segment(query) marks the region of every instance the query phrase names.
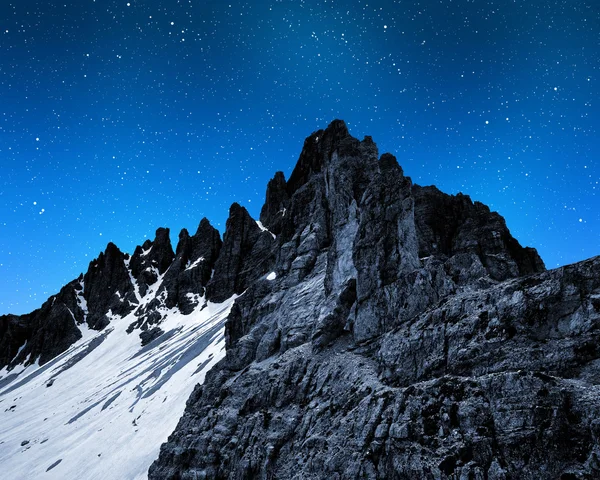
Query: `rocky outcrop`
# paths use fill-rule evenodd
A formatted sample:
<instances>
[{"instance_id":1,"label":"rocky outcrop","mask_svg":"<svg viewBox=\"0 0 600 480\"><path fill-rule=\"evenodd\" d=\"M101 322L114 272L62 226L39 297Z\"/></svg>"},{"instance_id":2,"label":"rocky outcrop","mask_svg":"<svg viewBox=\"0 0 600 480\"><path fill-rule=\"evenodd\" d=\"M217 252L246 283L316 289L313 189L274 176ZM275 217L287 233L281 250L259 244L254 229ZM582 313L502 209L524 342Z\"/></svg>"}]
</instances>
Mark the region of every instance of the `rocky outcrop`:
<instances>
[{"instance_id":1,"label":"rocky outcrop","mask_svg":"<svg viewBox=\"0 0 600 480\"><path fill-rule=\"evenodd\" d=\"M261 223L278 231L273 275L257 277L236 301L226 324L226 356L189 399L186 412L148 474L151 479L198 478L340 478L491 478L562 478L596 478L600 473L598 380L600 352L596 347L600 322L600 258L548 272L534 249L521 248L497 213L463 195L447 196L433 187L415 187L391 154L379 155L371 139L355 140L339 121L309 137L288 183L281 174L269 183Z\"/></svg>"},{"instance_id":2,"label":"rocky outcrop","mask_svg":"<svg viewBox=\"0 0 600 480\"><path fill-rule=\"evenodd\" d=\"M432 187L414 186L391 153L380 156L371 136L358 141L339 120L309 136L289 180L279 171L269 183L258 223L238 203L231 206L223 240L205 218L194 236L182 229L176 251L172 250L168 229L158 229L154 240L137 247L131 259L112 244L92 262L86 275L64 287L38 310L25 316L0 316L0 366L49 361L81 337L80 324L100 329L133 310L137 319L127 331L141 330L140 339L148 352L170 334L159 326L176 309L185 314L237 295L225 325L226 354L189 399L184 416L149 472L150 479L213 478L249 479L394 478L477 479L600 478L600 299L600 257L548 272L534 249L522 247L511 235L501 216L465 195L447 195Z\"/></svg>"},{"instance_id":3,"label":"rocky outcrop","mask_svg":"<svg viewBox=\"0 0 600 480\"><path fill-rule=\"evenodd\" d=\"M436 256L444 261L453 258L451 262L446 263L446 270L452 276L456 283L463 284L473 278L488 276L495 280L503 280L520 275L526 275L544 270L544 264L535 249L521 247L517 241L511 236L503 218L496 212L491 212L488 207L479 202L472 202L469 196L461 194L453 196L442 193L435 187L422 187L415 185L411 191L415 201L415 220L419 241L419 257ZM461 264L469 263L477 272L461 275Z\"/></svg>"},{"instance_id":4,"label":"rocky outcrop","mask_svg":"<svg viewBox=\"0 0 600 480\"><path fill-rule=\"evenodd\" d=\"M273 179L268 182L265 203L261 210L260 217L260 221L268 230L277 236L281 231L281 224L287 212L287 208L289 200L289 196L287 192L287 184L283 172L277 171Z\"/></svg>"},{"instance_id":5,"label":"rocky outcrop","mask_svg":"<svg viewBox=\"0 0 600 480\"><path fill-rule=\"evenodd\" d=\"M274 240L272 234L261 229L245 208L236 203L231 206L225 230L223 243L220 254L215 264L214 276L207 286L207 299L216 302L221 302L235 294L241 294L255 280L271 270L274 258L273 251Z\"/></svg>"},{"instance_id":6,"label":"rocky outcrop","mask_svg":"<svg viewBox=\"0 0 600 480\"><path fill-rule=\"evenodd\" d=\"M66 285L58 294L51 297L37 310L24 316L7 315L0 317L0 366L12 368L18 364L30 365L37 361L42 365L56 356L68 349L71 344L81 338L81 331L76 327L85 321L85 312L81 307L81 278Z\"/></svg>"},{"instance_id":7,"label":"rocky outcrop","mask_svg":"<svg viewBox=\"0 0 600 480\"><path fill-rule=\"evenodd\" d=\"M503 283L477 292L462 292L361 348L347 335L325 349L316 349L308 342L265 361L250 363L243 372L235 372L222 363L194 393L178 428L150 471L150 478L177 478L182 474L204 478L519 478L530 479L543 478L596 478L600 472L598 460L599 371L597 346L600 323L600 257L572 266Z\"/></svg>"},{"instance_id":8,"label":"rocky outcrop","mask_svg":"<svg viewBox=\"0 0 600 480\"><path fill-rule=\"evenodd\" d=\"M157 229L155 241L148 241L136 250L132 258L123 253L112 243L91 262L87 272L61 289L58 294L53 296L39 309L27 315L6 315L0 317L0 368L7 366L11 369L20 364L28 365L37 361L42 365L68 349L74 343L82 337L81 328L84 322L91 329L102 330L114 320L125 316L135 310L139 319L130 326L130 332L139 327L144 333L149 326L160 322L165 316L164 311L177 307L184 313L189 313L200 304L221 246L220 235L205 218L192 238L182 231L177 259L173 260L174 254L171 247L168 229ZM149 287L156 283L162 274L164 280L155 296L140 304ZM148 342L159 329L144 334L142 341Z\"/></svg>"},{"instance_id":9,"label":"rocky outcrop","mask_svg":"<svg viewBox=\"0 0 600 480\"><path fill-rule=\"evenodd\" d=\"M172 248L167 227L157 229L155 239L137 247L131 257L123 253L112 243L90 264L87 273L64 287L58 295L52 297L38 310L26 315L7 315L0 317L0 368L7 366L11 369L18 364L45 363L66 350L82 336L80 326L85 322L91 329L102 330L115 320L134 312L136 320L128 325L127 333L139 330L142 344L150 343L162 330L157 326L175 309L186 315L204 306L209 299L219 302L242 292L258 278L271 269L274 261L273 245L275 244L273 235L257 224L243 207L234 204L225 237L226 258L221 258L222 241L219 233L206 218L202 219L195 234L191 237L185 228L181 231L176 253ZM207 289L214 270L215 274L209 296Z\"/></svg>"},{"instance_id":10,"label":"rocky outcrop","mask_svg":"<svg viewBox=\"0 0 600 480\"><path fill-rule=\"evenodd\" d=\"M210 279L222 246L222 243L219 232L203 217L194 236L190 237L185 228L180 234L175 259L165 276L164 287L168 293L166 300L167 309L176 306L184 313L188 314L198 305L200 297L204 296L205 288Z\"/></svg>"},{"instance_id":11,"label":"rocky outcrop","mask_svg":"<svg viewBox=\"0 0 600 480\"><path fill-rule=\"evenodd\" d=\"M156 283L160 275L164 274L171 264L175 256L171 245L168 228L157 228L154 241L146 240L143 245L137 246L131 258L129 265L132 275L136 279L139 286L139 292L142 297L146 294L148 287Z\"/></svg>"},{"instance_id":12,"label":"rocky outcrop","mask_svg":"<svg viewBox=\"0 0 600 480\"><path fill-rule=\"evenodd\" d=\"M51 297L37 310L29 314L19 316L9 315L0 317L0 351L4 352L0 359L0 368L6 366L11 369L20 364L28 365L37 362L42 365L65 351L82 336L80 328L85 322L90 329L101 330L106 327L114 316L123 316L131 312L136 305L134 290L126 264L127 257L113 243L109 243L105 251L89 264L88 271L62 288L58 294Z\"/></svg>"},{"instance_id":13,"label":"rocky outcrop","mask_svg":"<svg viewBox=\"0 0 600 480\"><path fill-rule=\"evenodd\" d=\"M140 295L144 296L150 286L157 282L160 275L163 275L162 281L154 297L136 311L137 321L132 323L128 329L129 334L138 328L142 330L140 334L143 343L147 337L146 331L150 326L158 324L167 316L170 309L177 307L183 314L190 314L200 303L204 302L205 288L210 278L222 245L219 233L205 217L200 223L195 235L191 237L185 228L180 232L175 257L165 270L161 272L160 268L161 262L151 257L156 244L146 244L148 255L143 261L156 267L151 266L142 271L139 277ZM167 264L166 260L171 256L170 243L163 240L159 258L163 258L162 269ZM158 229L157 234L157 240L160 232L166 231L168 240L168 229ZM140 269L136 266L131 268L134 276ZM152 283L145 283L148 277Z\"/></svg>"},{"instance_id":14,"label":"rocky outcrop","mask_svg":"<svg viewBox=\"0 0 600 480\"><path fill-rule=\"evenodd\" d=\"M0 364L3 367L9 365L19 352L20 348L26 345L27 340L31 337L33 325L31 321L31 314L19 316L9 314L0 316Z\"/></svg>"},{"instance_id":15,"label":"rocky outcrop","mask_svg":"<svg viewBox=\"0 0 600 480\"><path fill-rule=\"evenodd\" d=\"M97 259L93 260L90 264L87 272L83 278L83 296L86 302L88 313L86 320L90 328L100 330L110 323L110 316L115 315L124 316L132 310L136 301L133 285L128 271L125 265L126 257L113 243L109 243L105 251L100 254Z\"/></svg>"},{"instance_id":16,"label":"rocky outcrop","mask_svg":"<svg viewBox=\"0 0 600 480\"><path fill-rule=\"evenodd\" d=\"M417 249L417 238L414 219L414 203L411 193L412 181L404 175L394 156L387 154L382 156L379 167L363 198L364 206L361 212L359 228L355 239L353 255L357 268L357 303L353 323L354 338L358 342L363 342L381 334L390 329L396 323L413 315L424 307L420 298L414 295L415 274L418 278L420 266Z\"/></svg>"}]
</instances>

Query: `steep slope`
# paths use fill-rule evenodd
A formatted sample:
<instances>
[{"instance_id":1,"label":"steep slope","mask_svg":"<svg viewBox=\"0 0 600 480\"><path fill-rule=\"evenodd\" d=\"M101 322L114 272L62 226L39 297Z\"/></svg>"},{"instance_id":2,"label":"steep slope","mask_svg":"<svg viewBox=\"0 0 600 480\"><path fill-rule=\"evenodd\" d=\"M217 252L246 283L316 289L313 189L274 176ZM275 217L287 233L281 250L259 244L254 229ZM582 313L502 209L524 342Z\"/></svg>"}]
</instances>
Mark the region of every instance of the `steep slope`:
<instances>
[{"instance_id":1,"label":"steep slope","mask_svg":"<svg viewBox=\"0 0 600 480\"><path fill-rule=\"evenodd\" d=\"M82 327L82 338L61 354L42 366L34 364L20 371L18 366L12 374L20 373L17 378L6 376L0 380L0 466L3 478L12 479L41 478L130 479L145 478L149 463L156 457L160 445L176 425L195 383L202 382L206 373L224 354L224 321L231 305L231 300L218 305L211 304L186 316L174 310L164 312L168 319L160 325L166 333L142 348L138 336L127 334L126 329L134 314L112 320L109 327L99 332Z\"/></svg>"},{"instance_id":2,"label":"steep slope","mask_svg":"<svg viewBox=\"0 0 600 480\"><path fill-rule=\"evenodd\" d=\"M9 315L0 318L0 345L2 349L0 376L0 468L4 478L72 478L101 479L146 478L148 466L157 455L159 446L173 429L195 384L203 381L206 372L224 356L224 323L235 297L234 288L220 290L219 304L211 302L205 288L214 274L219 277L228 276L229 270L216 264L223 243L218 232L203 218L194 236L183 230L175 253L171 246L168 229L158 228L155 239L137 247L132 257L123 253L112 243L90 264L87 273L67 285L35 312L22 316ZM227 228L225 244L241 236L236 222L230 221ZM240 262L257 262L245 254L240 257ZM254 236L245 243L251 252Z\"/></svg>"},{"instance_id":3,"label":"steep slope","mask_svg":"<svg viewBox=\"0 0 600 480\"><path fill-rule=\"evenodd\" d=\"M600 257L548 272L534 249L520 247L499 215L464 195L448 196L431 187L415 187L391 154L380 156L370 136L361 141L351 137L342 121L337 121L308 137L294 171L287 182L280 172L269 183L260 223L276 234L274 271L255 280L234 303L226 322L226 356L195 390L178 425L148 473L151 479L207 478L222 479L485 478L599 478L600 350Z\"/></svg>"}]
</instances>

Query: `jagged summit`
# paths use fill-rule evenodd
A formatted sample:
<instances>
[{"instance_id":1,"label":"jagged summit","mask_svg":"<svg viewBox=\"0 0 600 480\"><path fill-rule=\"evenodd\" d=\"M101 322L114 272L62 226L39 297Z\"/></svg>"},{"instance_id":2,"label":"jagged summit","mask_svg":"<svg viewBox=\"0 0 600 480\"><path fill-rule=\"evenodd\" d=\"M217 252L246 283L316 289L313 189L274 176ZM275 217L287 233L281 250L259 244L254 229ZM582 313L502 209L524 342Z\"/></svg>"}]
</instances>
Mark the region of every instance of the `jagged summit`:
<instances>
[{"instance_id":1,"label":"jagged summit","mask_svg":"<svg viewBox=\"0 0 600 480\"><path fill-rule=\"evenodd\" d=\"M585 387L562 378L600 378L588 355L570 342L589 343L600 323L598 308L590 306L600 291L598 259L549 273L534 249L524 248L512 237L501 216L464 195L448 196L435 188L414 186L391 153L380 156L370 136L360 141L350 135L339 120L308 137L289 181L279 171L269 183L259 221L274 234L272 274L255 277L234 304L226 322L226 355L193 394L178 427L149 471L151 479L200 478L517 478L538 478L538 474L595 476L598 452L591 446L597 435L593 421L598 402L590 410ZM567 453L565 441L581 446L577 453Z\"/></svg>"},{"instance_id":2,"label":"jagged summit","mask_svg":"<svg viewBox=\"0 0 600 480\"><path fill-rule=\"evenodd\" d=\"M310 135L306 140L298 161L287 183L287 193L291 196L299 188L306 183L312 174L321 172L333 152L345 138L351 138L345 122L341 120L333 120L325 130L319 130Z\"/></svg>"},{"instance_id":3,"label":"jagged summit","mask_svg":"<svg viewBox=\"0 0 600 480\"><path fill-rule=\"evenodd\" d=\"M399 265L415 270L421 258L437 258L456 286L503 279L544 270L543 263L534 249L523 249L510 234L501 216L465 196L449 196L432 187L413 186L393 155L387 153L378 158L378 148L369 135L361 141L351 136L343 120L333 120L326 129L314 132L306 139L295 168L287 181L283 173L278 171L268 185L258 224L245 208L236 203L231 206L223 239L207 219L203 217L193 237L185 229L180 232L177 247L173 252L169 228L157 228L154 239L137 246L130 257L111 242L90 265L83 278L66 286L51 304L27 316L0 316L0 324L6 333L0 340L9 354L0 360L0 367L25 362L46 361L62 351L79 338L77 326L84 322L92 329L103 330L113 320L135 311L137 319L128 330L154 328L164 318L168 309L177 308L186 315L207 300L219 302L244 291L265 274L275 269L280 274L288 274L300 281L313 269L320 250L328 248L326 292L367 271L378 271L381 280L369 288L374 289L390 284L403 275ZM30 341L63 317L65 325L58 341L51 335L41 335L33 349ZM358 281L358 298L369 304L365 283ZM356 314L360 331L361 317L374 313L366 307ZM384 265L367 253L372 249L383 254ZM401 217L406 230L392 232ZM366 245L352 255L352 243ZM25 338L29 346L15 357ZM140 302L148 294L155 296L150 302ZM71 313L76 321L71 326Z\"/></svg>"},{"instance_id":4,"label":"jagged summit","mask_svg":"<svg viewBox=\"0 0 600 480\"><path fill-rule=\"evenodd\" d=\"M280 171L269 182L258 222L237 202L231 206L223 237L203 218L194 236L182 229L173 252L168 229L158 228L155 239L137 247L130 258L111 243L84 274L30 315L0 317L1 363L11 369L24 363L48 362L80 341L83 325L108 335L113 327L136 340L137 353L151 356L178 335L185 324L222 302L223 310L209 328L226 346L220 361L188 400L186 412L149 472L150 479L201 478L468 478L534 478L538 471L593 478L600 466L595 419L600 413L600 404L587 396L598 384L600 313L600 259L548 272L535 249L522 247L509 231L502 216L465 195L446 195L436 188L415 186L391 153L380 155L372 137L354 138L340 119L308 137L288 181ZM569 452L563 437L578 447ZM169 331L174 317L181 323Z\"/></svg>"}]
</instances>

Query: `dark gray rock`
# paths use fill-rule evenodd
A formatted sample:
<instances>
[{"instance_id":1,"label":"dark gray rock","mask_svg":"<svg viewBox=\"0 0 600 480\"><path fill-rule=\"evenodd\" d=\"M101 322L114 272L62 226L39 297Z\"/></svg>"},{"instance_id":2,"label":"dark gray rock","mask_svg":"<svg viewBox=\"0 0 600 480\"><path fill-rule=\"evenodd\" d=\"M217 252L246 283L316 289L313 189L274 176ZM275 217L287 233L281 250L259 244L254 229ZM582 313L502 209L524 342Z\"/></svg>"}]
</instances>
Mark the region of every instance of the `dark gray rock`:
<instances>
[{"instance_id":1,"label":"dark gray rock","mask_svg":"<svg viewBox=\"0 0 600 480\"><path fill-rule=\"evenodd\" d=\"M161 336L165 332L158 327L153 327L153 328L140 332L141 345L144 346L150 343L154 340Z\"/></svg>"},{"instance_id":2,"label":"dark gray rock","mask_svg":"<svg viewBox=\"0 0 600 480\"><path fill-rule=\"evenodd\" d=\"M338 147L340 142L346 138L350 137L347 127L342 120L334 120L326 130L320 130L314 133L306 139L298 161L287 183L287 190L290 197L299 189L308 182L314 174L322 172L324 166Z\"/></svg>"},{"instance_id":3,"label":"dark gray rock","mask_svg":"<svg viewBox=\"0 0 600 480\"><path fill-rule=\"evenodd\" d=\"M155 241L146 241L131 258L122 252L112 243L91 262L86 274L66 285L58 294L53 296L39 309L27 315L6 315L0 317L0 368L7 366L11 369L20 364L45 363L65 351L82 336L78 326L85 322L93 329L100 330L106 327L113 318L125 316L137 308L138 320L130 325L130 332L137 328L142 329L147 337L147 328L163 320L163 307L171 308L176 305L185 313L189 313L198 305L219 253L221 242L219 233L203 218L195 235L191 238L183 231L175 262L169 238L169 229L157 229ZM164 281L156 295L142 308L138 308L140 299L157 280L160 275L164 275Z\"/></svg>"},{"instance_id":4,"label":"dark gray rock","mask_svg":"<svg viewBox=\"0 0 600 480\"><path fill-rule=\"evenodd\" d=\"M205 218L193 237L183 229L174 253L165 228L128 257L111 243L86 272L29 315L0 317L0 366L49 361L82 337L78 326L84 322L97 329L134 310L138 320L131 324L146 346L163 334L160 324L170 308L190 313L207 300L219 302L238 294L225 325L226 355L190 397L184 415L149 472L149 479L330 479L388 478L477 479L600 478L600 257L548 272L534 249L520 247L500 215L464 195L449 196L432 187L414 186L390 153L380 156L371 138L355 139L339 119L308 137L288 182L280 171L269 183L260 222L271 231L264 231L239 204L232 205L223 240Z\"/></svg>"},{"instance_id":5,"label":"dark gray rock","mask_svg":"<svg viewBox=\"0 0 600 480\"><path fill-rule=\"evenodd\" d=\"M210 278L221 248L222 242L218 232L205 217L200 223L195 235L191 237L185 228L180 233L175 258L165 272L160 286L155 297L144 307L135 312L139 319L128 327L129 334L138 327L144 330L149 326L160 323L164 316L159 312L162 308L169 309L177 306L183 314L190 314L203 300L205 288ZM151 244L147 246L151 249L149 257L154 248ZM156 270L150 268L146 270L151 272ZM159 278L157 274L153 284Z\"/></svg>"},{"instance_id":6,"label":"dark gray rock","mask_svg":"<svg viewBox=\"0 0 600 480\"><path fill-rule=\"evenodd\" d=\"M31 320L32 314L18 316L9 314L0 316L0 369L10 364L19 351L19 348L25 345L27 341L32 335L33 323Z\"/></svg>"},{"instance_id":7,"label":"dark gray rock","mask_svg":"<svg viewBox=\"0 0 600 480\"><path fill-rule=\"evenodd\" d=\"M200 297L204 295L206 286L210 279L222 246L222 241L218 232L205 217L200 223L195 235L190 238L185 229L180 236L180 241L178 245L176 257L171 267L165 276L164 283L168 291L166 306L170 308L177 305L183 313L188 314L198 305Z\"/></svg>"},{"instance_id":8,"label":"dark gray rock","mask_svg":"<svg viewBox=\"0 0 600 480\"><path fill-rule=\"evenodd\" d=\"M150 479L193 478L377 478L513 478L536 479L544 472L544 478L597 478L599 471L598 454L599 417L598 356L589 342L600 328L600 313L592 305L600 290L600 257L589 262L492 287L492 291L456 297L402 329L390 332L366 348L357 348L347 335L323 350L304 343L264 362L252 362L239 374L220 364L191 398L183 418L150 471ZM512 328L506 329L492 318L480 314L482 309L493 307L510 315ZM538 318L541 304L568 304L534 323L530 317ZM529 295L524 306L514 292ZM437 312L452 310L443 321ZM460 320L478 300L470 317ZM511 316L521 307L523 316ZM544 349L536 354L535 342Z\"/></svg>"},{"instance_id":9,"label":"dark gray rock","mask_svg":"<svg viewBox=\"0 0 600 480\"><path fill-rule=\"evenodd\" d=\"M225 230L223 244L214 268L214 274L207 286L207 299L216 302L221 302L235 294L240 294L255 280L271 270L274 262L274 255L273 248L275 243L271 233L262 230L244 207L234 202L231 207Z\"/></svg>"},{"instance_id":10,"label":"dark gray rock","mask_svg":"<svg viewBox=\"0 0 600 480\"><path fill-rule=\"evenodd\" d=\"M273 179L268 182L265 203L261 209L260 218L261 223L270 231L277 236L281 231L281 224L286 214L289 200L289 196L287 192L287 184L283 172L277 171Z\"/></svg>"},{"instance_id":11,"label":"dark gray rock","mask_svg":"<svg viewBox=\"0 0 600 480\"><path fill-rule=\"evenodd\" d=\"M0 317L0 368L8 365L10 369L19 364L31 364L37 361L42 365L65 351L82 336L78 326L85 322L92 329L100 330L108 325L113 315L124 316L132 311L136 303L135 293L125 262L127 258L114 244L109 243L105 251L89 264L88 272L63 287L59 293L51 297L37 310L29 314L19 316L9 315Z\"/></svg>"},{"instance_id":12,"label":"dark gray rock","mask_svg":"<svg viewBox=\"0 0 600 480\"><path fill-rule=\"evenodd\" d=\"M81 337L81 333L77 326L85 321L84 313L77 300L77 296L81 291L80 279L72 282L62 288L60 292L46 301L41 308L29 314L20 316L8 315L0 317L0 368L7 366L11 369L20 364L30 365L38 361L42 365L66 350Z\"/></svg>"},{"instance_id":13,"label":"dark gray rock","mask_svg":"<svg viewBox=\"0 0 600 480\"><path fill-rule=\"evenodd\" d=\"M415 305L411 303L413 291L412 286L416 277L413 273L419 268L418 247L414 218L414 203L411 193L412 182L403 173L395 158L389 154L384 154L380 161L379 170L364 194L359 226L354 244L353 257L358 271L357 286L357 306L353 323L354 337L357 342L362 342L382 334L404 318L412 316L421 306L419 302Z\"/></svg>"},{"instance_id":14,"label":"dark gray rock","mask_svg":"<svg viewBox=\"0 0 600 480\"><path fill-rule=\"evenodd\" d=\"M418 234L420 257L438 256L444 260L454 257L462 257L470 265L476 264L479 269L494 280L503 280L517 276L545 271L544 263L534 249L521 247L517 241L511 236L503 218L497 212L491 212L488 207L479 202L472 202L469 196L461 194L453 196L442 193L435 187L422 187L414 185L412 191L415 201L415 221ZM469 282L472 276L460 268L460 262L449 260L446 264L448 272L458 284Z\"/></svg>"},{"instance_id":15,"label":"dark gray rock","mask_svg":"<svg viewBox=\"0 0 600 480\"><path fill-rule=\"evenodd\" d=\"M83 279L84 288L83 296L87 304L88 313L86 320L90 328L99 330L105 327L110 321L108 314L123 316L132 311L137 301L129 273L125 264L126 256L113 243L109 243L105 251L100 253L97 259L90 262L88 270Z\"/></svg>"},{"instance_id":16,"label":"dark gray rock","mask_svg":"<svg viewBox=\"0 0 600 480\"><path fill-rule=\"evenodd\" d=\"M145 296L149 286L154 284L158 279L170 266L175 256L171 245L168 228L157 228L154 241L146 240L142 246L137 246L131 258L129 265L133 276L137 281L139 290L141 297Z\"/></svg>"},{"instance_id":17,"label":"dark gray rock","mask_svg":"<svg viewBox=\"0 0 600 480\"><path fill-rule=\"evenodd\" d=\"M233 479L317 479L400 478L474 479L600 478L600 388L600 258L547 272L534 249L521 248L497 213L463 195L447 196L433 187L415 187L392 155L386 154L377 162L377 149L369 137L361 142L351 137L341 121L308 137L297 165L286 184L281 174L270 183L261 221L276 231L274 277L258 276L246 283L245 293L237 299L226 322L226 356L194 391L179 425L148 472L150 479L228 478Z\"/></svg>"}]
</instances>

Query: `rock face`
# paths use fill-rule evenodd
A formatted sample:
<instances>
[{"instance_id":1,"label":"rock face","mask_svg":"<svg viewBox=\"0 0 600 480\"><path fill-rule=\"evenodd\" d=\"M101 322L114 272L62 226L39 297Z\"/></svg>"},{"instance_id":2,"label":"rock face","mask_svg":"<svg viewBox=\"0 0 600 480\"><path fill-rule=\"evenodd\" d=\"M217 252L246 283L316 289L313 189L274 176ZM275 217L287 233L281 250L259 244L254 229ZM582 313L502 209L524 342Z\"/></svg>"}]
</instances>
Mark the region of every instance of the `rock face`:
<instances>
[{"instance_id":1,"label":"rock face","mask_svg":"<svg viewBox=\"0 0 600 480\"><path fill-rule=\"evenodd\" d=\"M105 251L89 264L88 272L63 287L59 293L49 298L37 311L21 316L8 315L0 317L0 368L7 366L11 369L20 364L28 365L37 362L42 365L66 350L82 336L81 329L84 322L90 329L101 330L109 324L113 315L125 315L133 310L135 297L131 280L126 265L127 256L120 251L114 244L109 243Z\"/></svg>"},{"instance_id":2,"label":"rock face","mask_svg":"<svg viewBox=\"0 0 600 480\"><path fill-rule=\"evenodd\" d=\"M166 303L166 307L171 308L177 305L183 313L190 313L199 302L199 298L204 295L205 288L210 279L222 246L222 241L218 232L205 217L199 224L196 234L192 238L184 228L180 234L175 258L165 277L164 287L168 292Z\"/></svg>"},{"instance_id":3,"label":"rock face","mask_svg":"<svg viewBox=\"0 0 600 480\"><path fill-rule=\"evenodd\" d=\"M204 300L205 288L210 278L222 245L219 233L205 217L200 223L195 235L191 237L186 229L180 231L176 254L173 253L168 235L169 229L157 229L155 242L147 242L142 246L137 248L131 260L132 275L136 278L140 296L144 297L151 286L156 284L162 275L162 280L152 300L146 303L135 312L139 319L130 325L128 331L131 332L137 328L141 329L142 344L146 341L148 328L159 323L166 318L170 309L175 308L188 315Z\"/></svg>"},{"instance_id":4,"label":"rock face","mask_svg":"<svg viewBox=\"0 0 600 480\"><path fill-rule=\"evenodd\" d=\"M157 229L154 241L147 240L142 246L137 246L129 264L133 277L138 281L140 294L144 296L147 291L149 286L153 285L158 279L169 267L175 256L171 245L168 228Z\"/></svg>"},{"instance_id":5,"label":"rock face","mask_svg":"<svg viewBox=\"0 0 600 480\"><path fill-rule=\"evenodd\" d=\"M289 200L289 196L287 192L287 186L283 172L277 171L273 179L268 182L265 203L260 214L260 220L262 224L268 226L269 230L277 236L281 231L281 224L287 212L287 207Z\"/></svg>"},{"instance_id":6,"label":"rock face","mask_svg":"<svg viewBox=\"0 0 600 480\"><path fill-rule=\"evenodd\" d=\"M58 294L49 298L39 309L29 314L21 316L7 315L0 317L0 362L1 366L23 364L28 365L34 363L36 359L42 364L60 354L81 337L81 333L76 324L84 323L84 312L81 307L81 286L79 281L75 280L62 288Z\"/></svg>"},{"instance_id":7,"label":"rock face","mask_svg":"<svg viewBox=\"0 0 600 480\"><path fill-rule=\"evenodd\" d=\"M343 122L337 121L307 138L297 165L288 181L279 172L269 184L260 222L278 236L268 250L275 258L270 266L236 284L240 261L225 261L243 251L245 214L232 210L233 223L216 266L223 270L215 291L243 293L235 302L226 324L226 355L189 399L185 414L149 472L150 479L328 479L389 478L476 479L600 478L600 299L600 257L548 272L535 250L521 247L509 232L502 217L464 195L448 196L431 187L414 186L391 154L379 155L370 136L361 141L351 137Z\"/></svg>"},{"instance_id":8,"label":"rock face","mask_svg":"<svg viewBox=\"0 0 600 480\"><path fill-rule=\"evenodd\" d=\"M108 312L118 315L125 315L132 310L131 302L135 300L132 283L125 263L126 257L113 243L109 243L105 252L101 253L98 258L90 263L88 270L83 279L83 296L86 301L88 311L87 322L90 327L99 330L109 324Z\"/></svg>"},{"instance_id":9,"label":"rock face","mask_svg":"<svg viewBox=\"0 0 600 480\"><path fill-rule=\"evenodd\" d=\"M235 294L240 294L255 280L271 270L274 258L272 248L274 241L272 234L262 230L245 209L235 202L231 207L229 217L227 221L221 253L215 264L215 271L213 277L207 286L207 298L213 302L221 302Z\"/></svg>"},{"instance_id":10,"label":"rock face","mask_svg":"<svg viewBox=\"0 0 600 480\"><path fill-rule=\"evenodd\" d=\"M415 200L415 220L419 241L419 257L427 257L433 255L449 258L456 257L455 261L446 265L448 272L460 271L460 266L456 267L454 263L469 263L490 277L495 280L503 280L520 275L526 275L544 270L544 264L535 249L527 248L523 249L511 235L502 217L497 212L490 212L488 207L479 202L472 202L468 196L461 194L453 196L442 193L435 187L422 187L415 185L411 191ZM477 274L463 277L455 277L455 281L462 284Z\"/></svg>"}]
</instances>

